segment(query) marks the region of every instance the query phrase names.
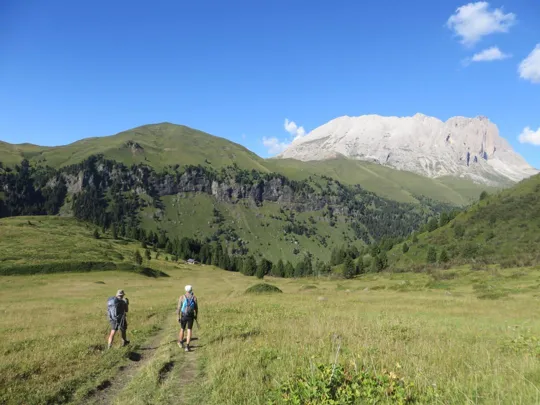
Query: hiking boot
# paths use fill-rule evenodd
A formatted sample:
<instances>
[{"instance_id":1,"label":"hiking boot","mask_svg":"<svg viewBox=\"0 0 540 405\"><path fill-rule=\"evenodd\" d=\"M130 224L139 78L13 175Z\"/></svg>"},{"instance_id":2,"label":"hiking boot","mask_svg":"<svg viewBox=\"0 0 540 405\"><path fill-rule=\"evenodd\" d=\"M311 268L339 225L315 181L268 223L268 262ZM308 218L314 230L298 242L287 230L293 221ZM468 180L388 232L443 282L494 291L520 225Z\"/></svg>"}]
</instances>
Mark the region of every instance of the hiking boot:
<instances>
[{"instance_id":1,"label":"hiking boot","mask_svg":"<svg viewBox=\"0 0 540 405\"><path fill-rule=\"evenodd\" d=\"M177 344L179 348L184 349L184 345L183 341L178 341Z\"/></svg>"},{"instance_id":2,"label":"hiking boot","mask_svg":"<svg viewBox=\"0 0 540 405\"><path fill-rule=\"evenodd\" d=\"M189 346L186 346L185 348L185 352L189 352L190 350Z\"/></svg>"},{"instance_id":3,"label":"hiking boot","mask_svg":"<svg viewBox=\"0 0 540 405\"><path fill-rule=\"evenodd\" d=\"M122 347L123 345L123 347L128 345L128 344L131 342L127 340L125 342L124 340Z\"/></svg>"}]
</instances>

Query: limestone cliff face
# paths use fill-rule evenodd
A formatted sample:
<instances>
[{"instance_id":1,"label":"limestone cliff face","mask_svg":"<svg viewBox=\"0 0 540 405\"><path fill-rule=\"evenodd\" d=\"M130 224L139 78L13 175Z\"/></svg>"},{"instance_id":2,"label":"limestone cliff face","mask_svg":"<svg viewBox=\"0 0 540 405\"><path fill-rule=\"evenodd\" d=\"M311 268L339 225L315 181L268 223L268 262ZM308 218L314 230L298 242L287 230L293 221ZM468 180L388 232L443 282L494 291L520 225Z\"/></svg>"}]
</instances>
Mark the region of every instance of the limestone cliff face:
<instances>
[{"instance_id":1,"label":"limestone cliff face","mask_svg":"<svg viewBox=\"0 0 540 405\"><path fill-rule=\"evenodd\" d=\"M305 161L312 160L323 160L343 156L350 158L369 161L416 173L430 177L452 176L467 177L478 183L497 185L519 181L539 172L516 153L505 139L500 136L497 126L484 117L469 118L463 117L454 117L444 122L436 118L417 114L412 117L384 117L376 115L368 115L356 117L339 117L317 128L303 138L299 138L277 158L291 158Z\"/></svg>"}]
</instances>

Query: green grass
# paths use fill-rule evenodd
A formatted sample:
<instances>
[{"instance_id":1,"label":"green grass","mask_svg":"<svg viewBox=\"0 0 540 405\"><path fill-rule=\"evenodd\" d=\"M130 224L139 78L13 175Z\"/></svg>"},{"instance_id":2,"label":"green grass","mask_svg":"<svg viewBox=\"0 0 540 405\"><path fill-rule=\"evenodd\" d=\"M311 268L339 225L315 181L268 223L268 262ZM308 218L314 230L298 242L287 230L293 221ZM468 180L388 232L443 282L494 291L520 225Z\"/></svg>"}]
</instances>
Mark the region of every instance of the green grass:
<instances>
[{"instance_id":1,"label":"green grass","mask_svg":"<svg viewBox=\"0 0 540 405\"><path fill-rule=\"evenodd\" d=\"M426 232L418 236L418 243L413 243L411 239L406 242L410 248L406 254L402 254L402 245L396 246L389 254L390 261L395 267L404 268L426 263L428 249L433 246L439 255L444 248L454 262L472 262L476 261L499 264L504 267L528 266L540 263L540 255L537 251L537 247L540 242L540 217L537 213L540 209L540 175L536 175L519 183L513 187L491 195L467 209L448 224L432 232Z\"/></svg>"},{"instance_id":2,"label":"green grass","mask_svg":"<svg viewBox=\"0 0 540 405\"><path fill-rule=\"evenodd\" d=\"M0 142L0 161L9 166L13 166L26 158L33 162L58 168L79 163L91 155L102 154L107 158L129 165L142 163L150 165L159 170L168 165L200 165L217 168L235 164L244 169L262 172L277 172L298 180L313 176L326 175L347 184L359 184L366 189L382 196L402 202L416 202L419 195L455 205L464 205L477 198L482 190L494 191L465 179L453 178L430 179L410 172L401 171L372 163L342 158L315 162L304 162L288 159L263 159L239 144L184 126L167 123L161 123L139 127L109 136L84 139L68 145L53 147L42 147L28 144L14 145Z\"/></svg>"},{"instance_id":3,"label":"green grass","mask_svg":"<svg viewBox=\"0 0 540 405\"><path fill-rule=\"evenodd\" d=\"M290 159L267 159L265 165L272 171L280 172L293 179L300 180L316 175L324 175L335 179L345 184L359 184L367 190L390 199L402 202L418 202L417 196L423 196L455 205L466 205L477 199L483 189L490 192L497 190L491 187L485 187L466 179L447 177L432 179L410 172L397 170L389 167L367 162L342 158L321 161L303 162Z\"/></svg>"},{"instance_id":4,"label":"green grass","mask_svg":"<svg viewBox=\"0 0 540 405\"><path fill-rule=\"evenodd\" d=\"M284 215L280 214L280 207L279 203L267 202L258 207L245 200L235 204L219 203L211 196L206 194L188 194L177 196L166 196L162 198L165 206L164 217L156 220L153 215L153 208L148 208L143 214L143 226L156 232L158 227L167 231L170 238L191 235L198 238L213 237L221 226L213 222L213 207L217 208L225 218L221 229L233 229L241 240L248 242L249 252L257 257L265 257L274 261L281 260L295 262L304 257L304 253L310 252L316 258L326 261L330 260L331 250L335 247L341 247L345 237L355 241L354 233L341 216L333 228L328 222L322 220L322 213L317 211L313 212L295 213L296 222L305 221L316 229L316 235L309 237L305 235L285 234L283 228L287 223ZM321 243L321 236L326 237L327 245ZM317 222L311 225L310 216ZM362 243L356 241L357 247ZM283 218L277 221L276 217Z\"/></svg>"},{"instance_id":5,"label":"green grass","mask_svg":"<svg viewBox=\"0 0 540 405\"><path fill-rule=\"evenodd\" d=\"M470 270L468 266L422 273L369 274L353 280L308 279L304 280L265 278L265 282L282 290L282 294L244 294L245 290L257 283L256 279L206 266L189 266L152 258L152 266L171 275L167 278L148 278L125 272L112 271L0 277L0 306L3 312L0 333L0 402L8 404L85 404L84 398L117 375L123 376L124 382L109 400L116 404L180 403L229 404L262 404L285 401L280 393L285 383L297 384L299 376L314 375L313 385L327 384L311 370L320 363L330 371L336 361L349 370L363 370L362 384L371 384L391 375L401 378L429 403L452 404L492 404L537 403L540 398L540 322L535 315L536 302L540 296L540 274L535 268ZM94 240L90 230L72 220L48 218L35 226L23 225L27 218L0 221L0 261L37 263L41 254L53 263L56 250L60 261L71 260L70 249L87 245L87 258L111 254L106 240ZM192 284L200 304L199 329L195 328L197 350L186 355L174 345L178 330L174 309L184 284ZM108 325L105 315L106 298L122 287L130 300L129 331L132 347L104 350ZM111 246L127 258L139 245L129 242ZM131 352L144 356L139 367L130 358ZM371 399L386 403L385 395L373 393ZM141 350L151 341L155 351ZM63 244L42 241L44 235ZM89 396L89 404L100 396Z\"/></svg>"}]
</instances>

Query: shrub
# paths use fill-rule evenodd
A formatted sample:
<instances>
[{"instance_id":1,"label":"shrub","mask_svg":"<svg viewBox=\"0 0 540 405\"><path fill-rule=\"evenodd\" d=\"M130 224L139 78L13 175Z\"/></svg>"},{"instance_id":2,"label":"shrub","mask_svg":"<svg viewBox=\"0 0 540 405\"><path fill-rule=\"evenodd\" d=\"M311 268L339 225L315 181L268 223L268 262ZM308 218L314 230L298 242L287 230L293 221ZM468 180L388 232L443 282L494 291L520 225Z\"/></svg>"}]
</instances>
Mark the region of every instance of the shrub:
<instances>
[{"instance_id":1,"label":"shrub","mask_svg":"<svg viewBox=\"0 0 540 405\"><path fill-rule=\"evenodd\" d=\"M420 393L412 383L406 383L403 378L399 378L394 372L385 372L377 374L366 369L346 368L339 364L323 364L313 368L297 373L280 387L278 394L280 403L291 404L346 404L369 403L392 403L401 404L430 403L434 396L434 392Z\"/></svg>"},{"instance_id":2,"label":"shrub","mask_svg":"<svg viewBox=\"0 0 540 405\"><path fill-rule=\"evenodd\" d=\"M260 283L252 286L248 288L245 292L249 294L258 294L277 293L282 293L282 292L278 287L268 284L264 283Z\"/></svg>"}]
</instances>

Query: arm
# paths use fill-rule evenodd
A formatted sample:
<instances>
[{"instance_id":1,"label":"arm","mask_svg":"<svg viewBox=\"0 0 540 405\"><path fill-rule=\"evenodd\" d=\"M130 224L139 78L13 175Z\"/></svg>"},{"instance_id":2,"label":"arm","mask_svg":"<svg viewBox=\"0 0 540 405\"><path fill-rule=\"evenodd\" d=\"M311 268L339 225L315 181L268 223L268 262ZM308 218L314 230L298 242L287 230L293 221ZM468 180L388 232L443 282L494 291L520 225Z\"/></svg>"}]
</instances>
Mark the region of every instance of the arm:
<instances>
[{"instance_id":1,"label":"arm","mask_svg":"<svg viewBox=\"0 0 540 405\"><path fill-rule=\"evenodd\" d=\"M125 305L125 310L126 314L128 312L129 304L129 299L127 297L124 299Z\"/></svg>"}]
</instances>

